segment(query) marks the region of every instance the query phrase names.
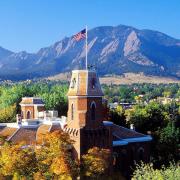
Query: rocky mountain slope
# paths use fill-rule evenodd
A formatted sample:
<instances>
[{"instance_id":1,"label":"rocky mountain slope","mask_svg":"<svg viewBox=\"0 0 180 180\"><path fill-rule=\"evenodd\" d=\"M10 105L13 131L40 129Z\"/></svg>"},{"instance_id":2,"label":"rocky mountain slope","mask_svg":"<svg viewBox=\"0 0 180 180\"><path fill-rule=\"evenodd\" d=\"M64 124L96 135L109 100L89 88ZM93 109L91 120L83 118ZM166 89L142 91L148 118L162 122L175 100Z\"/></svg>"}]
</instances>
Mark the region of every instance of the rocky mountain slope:
<instances>
[{"instance_id":1,"label":"rocky mountain slope","mask_svg":"<svg viewBox=\"0 0 180 180\"><path fill-rule=\"evenodd\" d=\"M98 27L90 30L88 33L88 60L89 64L95 65L100 75L111 74L120 74L130 72L136 73L139 72L150 75L167 76L174 76L180 78L180 41L160 32L149 30L140 30L128 26L120 25L115 27L107 26ZM48 47L40 49L38 52L33 54L25 52L14 53L0 47L0 79L24 79L38 77L43 77L53 75L64 72L67 72L73 69L84 68L85 64L85 48L84 50L85 41L83 40L77 42L71 37L65 37L65 38Z\"/></svg>"}]
</instances>

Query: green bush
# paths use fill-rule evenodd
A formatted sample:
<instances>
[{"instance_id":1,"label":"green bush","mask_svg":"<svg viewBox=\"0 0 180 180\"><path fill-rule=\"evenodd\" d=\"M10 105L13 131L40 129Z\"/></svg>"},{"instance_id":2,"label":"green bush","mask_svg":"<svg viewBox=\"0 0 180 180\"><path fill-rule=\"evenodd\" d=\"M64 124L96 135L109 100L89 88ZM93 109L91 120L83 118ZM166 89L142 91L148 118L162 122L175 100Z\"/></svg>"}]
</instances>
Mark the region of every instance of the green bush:
<instances>
[{"instance_id":1,"label":"green bush","mask_svg":"<svg viewBox=\"0 0 180 180\"><path fill-rule=\"evenodd\" d=\"M159 171L158 169L154 169L152 164L145 164L141 163L141 164L136 166L136 169L133 174L132 180L176 180L180 179L180 166L176 165L171 163L169 167L165 168L166 167L162 167Z\"/></svg>"}]
</instances>

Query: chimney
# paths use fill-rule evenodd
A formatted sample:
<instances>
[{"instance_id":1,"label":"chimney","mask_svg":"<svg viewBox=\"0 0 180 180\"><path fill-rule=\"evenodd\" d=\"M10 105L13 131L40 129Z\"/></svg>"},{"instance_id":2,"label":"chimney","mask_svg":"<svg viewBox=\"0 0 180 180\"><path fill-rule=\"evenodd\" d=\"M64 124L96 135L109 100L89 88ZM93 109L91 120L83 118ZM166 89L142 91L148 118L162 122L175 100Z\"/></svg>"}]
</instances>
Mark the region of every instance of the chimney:
<instances>
[{"instance_id":1,"label":"chimney","mask_svg":"<svg viewBox=\"0 0 180 180\"><path fill-rule=\"evenodd\" d=\"M16 120L18 125L21 125L22 121L22 118L20 114L16 114Z\"/></svg>"},{"instance_id":2,"label":"chimney","mask_svg":"<svg viewBox=\"0 0 180 180\"><path fill-rule=\"evenodd\" d=\"M135 130L134 124L130 124L130 128L131 130Z\"/></svg>"}]
</instances>

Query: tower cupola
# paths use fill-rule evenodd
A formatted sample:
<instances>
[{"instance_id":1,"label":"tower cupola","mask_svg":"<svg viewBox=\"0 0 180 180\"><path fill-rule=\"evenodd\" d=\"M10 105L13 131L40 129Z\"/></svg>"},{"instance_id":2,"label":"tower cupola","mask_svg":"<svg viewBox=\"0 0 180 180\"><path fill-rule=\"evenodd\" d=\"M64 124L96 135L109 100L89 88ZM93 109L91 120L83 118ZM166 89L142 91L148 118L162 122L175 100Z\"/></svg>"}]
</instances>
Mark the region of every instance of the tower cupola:
<instances>
[{"instance_id":1,"label":"tower cupola","mask_svg":"<svg viewBox=\"0 0 180 180\"><path fill-rule=\"evenodd\" d=\"M91 70L74 70L73 72L72 70L72 75L69 90L67 95L70 96L94 96L99 97L103 96L103 92L102 92L98 77L97 76L96 72Z\"/></svg>"}]
</instances>

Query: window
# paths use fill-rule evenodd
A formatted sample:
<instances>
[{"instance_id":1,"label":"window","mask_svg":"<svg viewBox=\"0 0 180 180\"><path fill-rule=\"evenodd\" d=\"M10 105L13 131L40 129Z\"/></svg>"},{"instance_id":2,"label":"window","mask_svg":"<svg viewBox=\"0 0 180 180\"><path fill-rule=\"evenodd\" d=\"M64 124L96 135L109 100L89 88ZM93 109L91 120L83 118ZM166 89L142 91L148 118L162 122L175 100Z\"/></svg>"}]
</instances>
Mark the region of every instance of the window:
<instances>
[{"instance_id":1,"label":"window","mask_svg":"<svg viewBox=\"0 0 180 180\"><path fill-rule=\"evenodd\" d=\"M96 80L97 79L93 78L91 83L92 89L95 89L96 84Z\"/></svg>"},{"instance_id":2,"label":"window","mask_svg":"<svg viewBox=\"0 0 180 180\"><path fill-rule=\"evenodd\" d=\"M139 161L143 161L144 159L144 150L141 146L141 148L139 148L138 153L138 159Z\"/></svg>"},{"instance_id":3,"label":"window","mask_svg":"<svg viewBox=\"0 0 180 180\"><path fill-rule=\"evenodd\" d=\"M117 166L117 162L118 154L117 152L113 152L113 156L112 154L113 160L113 166Z\"/></svg>"},{"instance_id":4,"label":"window","mask_svg":"<svg viewBox=\"0 0 180 180\"><path fill-rule=\"evenodd\" d=\"M74 77L73 80L71 82L71 88L74 88L76 83L76 79Z\"/></svg>"},{"instance_id":5,"label":"window","mask_svg":"<svg viewBox=\"0 0 180 180\"><path fill-rule=\"evenodd\" d=\"M91 120L95 120L95 111L96 107L94 101L91 105Z\"/></svg>"},{"instance_id":6,"label":"window","mask_svg":"<svg viewBox=\"0 0 180 180\"><path fill-rule=\"evenodd\" d=\"M29 110L27 113L27 119L31 119L31 112Z\"/></svg>"},{"instance_id":7,"label":"window","mask_svg":"<svg viewBox=\"0 0 180 180\"><path fill-rule=\"evenodd\" d=\"M71 120L74 120L74 104L72 104L71 107Z\"/></svg>"}]
</instances>

